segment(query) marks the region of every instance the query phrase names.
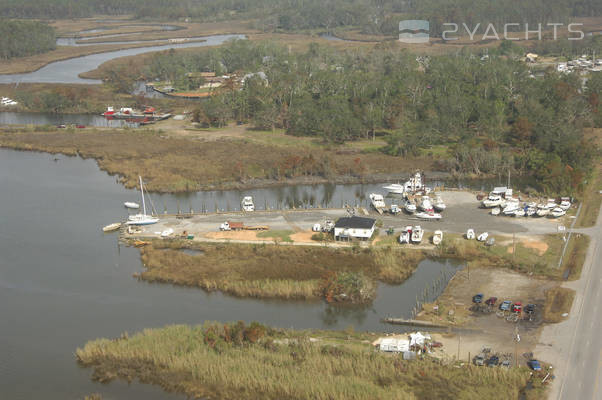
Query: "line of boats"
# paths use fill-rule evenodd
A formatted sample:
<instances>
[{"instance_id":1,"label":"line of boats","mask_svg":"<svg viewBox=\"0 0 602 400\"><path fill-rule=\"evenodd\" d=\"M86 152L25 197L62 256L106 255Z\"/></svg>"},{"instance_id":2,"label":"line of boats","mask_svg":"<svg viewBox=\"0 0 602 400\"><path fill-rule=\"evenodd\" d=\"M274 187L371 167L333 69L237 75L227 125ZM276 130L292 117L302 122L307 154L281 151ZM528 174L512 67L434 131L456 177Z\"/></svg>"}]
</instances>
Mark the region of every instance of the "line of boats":
<instances>
[{"instance_id":1,"label":"line of boats","mask_svg":"<svg viewBox=\"0 0 602 400\"><path fill-rule=\"evenodd\" d=\"M522 203L517 199L511 196L511 188L510 195L501 194L499 190L493 190L481 203L482 207L491 209L491 215L501 215L519 217L532 216L542 217L546 216L556 218L564 216L572 204L569 197L562 197L559 202L551 198L544 203L528 202Z\"/></svg>"},{"instance_id":2,"label":"line of boats","mask_svg":"<svg viewBox=\"0 0 602 400\"><path fill-rule=\"evenodd\" d=\"M406 226L402 231L397 241L401 244L419 244L422 242L424 234L424 230L418 225L414 226ZM432 240L433 244L438 245L442 242L443 238L443 233L440 229L433 232Z\"/></svg>"},{"instance_id":3,"label":"line of boats","mask_svg":"<svg viewBox=\"0 0 602 400\"><path fill-rule=\"evenodd\" d=\"M113 107L109 106L103 114L100 114L109 120L116 119L128 120L126 121L141 123L139 124L152 123L169 118L172 115L168 113L161 114L157 113L155 107L147 107L143 110L137 110L130 107L123 107L116 111Z\"/></svg>"},{"instance_id":4,"label":"line of boats","mask_svg":"<svg viewBox=\"0 0 602 400\"><path fill-rule=\"evenodd\" d=\"M18 102L15 101L7 97L2 97L0 103L0 105L5 106L11 106L18 105Z\"/></svg>"}]
</instances>

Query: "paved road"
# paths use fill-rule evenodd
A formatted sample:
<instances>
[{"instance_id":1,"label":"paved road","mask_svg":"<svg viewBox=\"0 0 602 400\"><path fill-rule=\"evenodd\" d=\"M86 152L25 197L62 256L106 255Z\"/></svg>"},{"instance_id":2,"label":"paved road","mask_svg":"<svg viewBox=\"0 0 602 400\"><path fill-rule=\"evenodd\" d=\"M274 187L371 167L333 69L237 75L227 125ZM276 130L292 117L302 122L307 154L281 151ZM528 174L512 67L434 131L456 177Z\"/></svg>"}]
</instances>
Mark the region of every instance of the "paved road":
<instances>
[{"instance_id":1,"label":"paved road","mask_svg":"<svg viewBox=\"0 0 602 400\"><path fill-rule=\"evenodd\" d=\"M596 226L592 228L578 229L573 231L590 235L591 240L581 277L578 281L564 283L562 286L576 290L576 296L569 317L562 323L546 325L541 335L540 341L535 350L536 357L551 363L555 366L555 374L557 378L551 389L550 399L571 400L595 400L602 399L602 388L600 382L602 378L602 320L600 286L602 279L602 267L600 246L602 242L602 208Z\"/></svg>"},{"instance_id":2,"label":"paved road","mask_svg":"<svg viewBox=\"0 0 602 400\"><path fill-rule=\"evenodd\" d=\"M565 375L561 381L558 399L577 400L602 399L602 388L600 384L602 377L602 317L600 285L602 281L602 267L600 245L602 238L602 209L596 225L589 233L591 238L590 249L583 274L580 281L584 281L581 286L582 294L579 298L580 302L573 307L573 313L577 313L572 338L568 352L568 361Z\"/></svg>"}]
</instances>

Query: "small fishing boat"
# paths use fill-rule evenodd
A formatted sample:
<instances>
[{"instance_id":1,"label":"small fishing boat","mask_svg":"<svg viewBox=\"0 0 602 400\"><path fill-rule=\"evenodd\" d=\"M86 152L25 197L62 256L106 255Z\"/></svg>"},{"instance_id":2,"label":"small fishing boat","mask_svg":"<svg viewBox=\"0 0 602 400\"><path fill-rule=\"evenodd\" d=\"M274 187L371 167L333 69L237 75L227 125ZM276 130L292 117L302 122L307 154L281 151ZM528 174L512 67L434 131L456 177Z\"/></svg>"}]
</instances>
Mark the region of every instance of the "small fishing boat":
<instances>
[{"instance_id":1,"label":"small fishing boat","mask_svg":"<svg viewBox=\"0 0 602 400\"><path fill-rule=\"evenodd\" d=\"M475 239L475 233L473 229L468 229L466 234L466 238L467 240L471 240Z\"/></svg>"},{"instance_id":2,"label":"small fishing boat","mask_svg":"<svg viewBox=\"0 0 602 400\"><path fill-rule=\"evenodd\" d=\"M406 226L404 230L401 233L398 240L400 244L406 244L410 243L410 240L412 232L412 226Z\"/></svg>"},{"instance_id":3,"label":"small fishing boat","mask_svg":"<svg viewBox=\"0 0 602 400\"><path fill-rule=\"evenodd\" d=\"M411 233L411 242L414 243L421 243L424 233L424 232L420 226L414 226Z\"/></svg>"},{"instance_id":4,"label":"small fishing boat","mask_svg":"<svg viewBox=\"0 0 602 400\"><path fill-rule=\"evenodd\" d=\"M519 202L515 200L511 200L513 201L507 201L506 205L502 211L503 215L514 215L515 213L519 208Z\"/></svg>"},{"instance_id":5,"label":"small fishing boat","mask_svg":"<svg viewBox=\"0 0 602 400\"><path fill-rule=\"evenodd\" d=\"M441 214L431 211L429 212L420 212L415 214L416 217L420 219L427 220L439 220L442 218Z\"/></svg>"},{"instance_id":6,"label":"small fishing boat","mask_svg":"<svg viewBox=\"0 0 602 400\"><path fill-rule=\"evenodd\" d=\"M515 217L524 217L525 215L526 214L524 209L522 208L520 208L516 210L513 215Z\"/></svg>"},{"instance_id":7,"label":"small fishing boat","mask_svg":"<svg viewBox=\"0 0 602 400\"><path fill-rule=\"evenodd\" d=\"M491 210L491 214L495 216L500 215L501 211L500 207L496 207Z\"/></svg>"},{"instance_id":8,"label":"small fishing boat","mask_svg":"<svg viewBox=\"0 0 602 400\"><path fill-rule=\"evenodd\" d=\"M146 209L144 193L144 188L141 176L139 176L139 180L140 184L141 194L143 209L143 213L141 214L130 215L128 218L127 225L148 225L153 224L158 222L159 220L158 218L151 215L146 215Z\"/></svg>"},{"instance_id":9,"label":"small fishing boat","mask_svg":"<svg viewBox=\"0 0 602 400\"><path fill-rule=\"evenodd\" d=\"M400 207L396 204L392 204L390 208L390 213L394 215L396 215L400 213L402 211Z\"/></svg>"},{"instance_id":10,"label":"small fishing boat","mask_svg":"<svg viewBox=\"0 0 602 400\"><path fill-rule=\"evenodd\" d=\"M440 230L436 230L432 238L432 241L434 245L439 245L442 241L443 236L443 232Z\"/></svg>"},{"instance_id":11,"label":"small fishing boat","mask_svg":"<svg viewBox=\"0 0 602 400\"><path fill-rule=\"evenodd\" d=\"M416 212L417 208L413 201L406 197L403 203L403 205L404 209L407 213L412 214L415 212Z\"/></svg>"},{"instance_id":12,"label":"small fishing boat","mask_svg":"<svg viewBox=\"0 0 602 400\"><path fill-rule=\"evenodd\" d=\"M163 238L171 236L174 232L175 231L171 228L169 228L161 232L161 237L163 237Z\"/></svg>"},{"instance_id":13,"label":"small fishing boat","mask_svg":"<svg viewBox=\"0 0 602 400\"><path fill-rule=\"evenodd\" d=\"M551 210L549 206L546 204L538 204L536 214L538 217L542 217L547 215L549 214Z\"/></svg>"},{"instance_id":14,"label":"small fishing boat","mask_svg":"<svg viewBox=\"0 0 602 400\"><path fill-rule=\"evenodd\" d=\"M384 199L384 197L380 194L372 193L368 195L370 200L373 208L378 211L382 211L386 206Z\"/></svg>"},{"instance_id":15,"label":"small fishing boat","mask_svg":"<svg viewBox=\"0 0 602 400\"><path fill-rule=\"evenodd\" d=\"M117 222L118 223L113 223L103 227L102 230L104 232L109 232L114 231L120 228L121 227L121 223Z\"/></svg>"},{"instance_id":16,"label":"small fishing boat","mask_svg":"<svg viewBox=\"0 0 602 400\"><path fill-rule=\"evenodd\" d=\"M124 202L124 206L129 209L139 209L140 207L140 205L138 203L134 202Z\"/></svg>"},{"instance_id":17,"label":"small fishing boat","mask_svg":"<svg viewBox=\"0 0 602 400\"><path fill-rule=\"evenodd\" d=\"M246 212L250 212L254 211L254 204L252 196L244 196L241 202L241 209Z\"/></svg>"},{"instance_id":18,"label":"small fishing boat","mask_svg":"<svg viewBox=\"0 0 602 400\"><path fill-rule=\"evenodd\" d=\"M527 216L531 217L532 216L536 215L537 211L537 207L528 207L525 212Z\"/></svg>"},{"instance_id":19,"label":"small fishing boat","mask_svg":"<svg viewBox=\"0 0 602 400\"><path fill-rule=\"evenodd\" d=\"M559 207L564 210L566 211L571 207L571 203L570 198L566 197L561 197L561 201Z\"/></svg>"},{"instance_id":20,"label":"small fishing boat","mask_svg":"<svg viewBox=\"0 0 602 400\"><path fill-rule=\"evenodd\" d=\"M485 242L487 240L488 236L488 232L485 232L481 234L477 237L477 240L481 242Z\"/></svg>"},{"instance_id":21,"label":"small fishing boat","mask_svg":"<svg viewBox=\"0 0 602 400\"><path fill-rule=\"evenodd\" d=\"M485 208L491 208L500 206L503 207L505 206L505 201L500 195L492 193L490 193L487 199L484 199L481 204Z\"/></svg>"},{"instance_id":22,"label":"small fishing boat","mask_svg":"<svg viewBox=\"0 0 602 400\"><path fill-rule=\"evenodd\" d=\"M434 200L433 205L434 209L440 212L445 210L446 208L446 206L442 199L440 195L437 195Z\"/></svg>"},{"instance_id":23,"label":"small fishing boat","mask_svg":"<svg viewBox=\"0 0 602 400\"><path fill-rule=\"evenodd\" d=\"M549 216L556 218L566 215L566 211L559 207L556 207L550 211Z\"/></svg>"}]
</instances>

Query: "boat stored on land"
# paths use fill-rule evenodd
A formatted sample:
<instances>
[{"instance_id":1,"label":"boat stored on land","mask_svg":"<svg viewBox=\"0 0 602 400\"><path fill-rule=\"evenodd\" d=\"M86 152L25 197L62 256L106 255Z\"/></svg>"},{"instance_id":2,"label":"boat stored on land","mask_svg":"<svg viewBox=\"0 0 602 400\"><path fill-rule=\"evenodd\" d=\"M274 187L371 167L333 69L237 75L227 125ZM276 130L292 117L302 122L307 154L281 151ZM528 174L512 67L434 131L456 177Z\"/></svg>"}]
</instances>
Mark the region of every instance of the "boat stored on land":
<instances>
[{"instance_id":1,"label":"boat stored on land","mask_svg":"<svg viewBox=\"0 0 602 400\"><path fill-rule=\"evenodd\" d=\"M562 209L566 211L571 207L571 203L570 198L566 197L562 197L561 200L559 207Z\"/></svg>"},{"instance_id":2,"label":"boat stored on land","mask_svg":"<svg viewBox=\"0 0 602 400\"><path fill-rule=\"evenodd\" d=\"M478 236L477 239L478 241L485 242L487 239L489 235L488 236L488 232L484 232Z\"/></svg>"},{"instance_id":3,"label":"boat stored on land","mask_svg":"<svg viewBox=\"0 0 602 400\"><path fill-rule=\"evenodd\" d=\"M411 233L411 237L410 239L412 243L421 243L424 233L424 232L420 226L414 226Z\"/></svg>"},{"instance_id":4,"label":"boat stored on land","mask_svg":"<svg viewBox=\"0 0 602 400\"><path fill-rule=\"evenodd\" d=\"M139 176L139 181L140 185L142 202L143 206L143 214L138 214L132 215L128 217L127 225L148 225L156 223L160 220L152 215L146 215L146 206L144 194L144 187L141 176Z\"/></svg>"},{"instance_id":5,"label":"boat stored on land","mask_svg":"<svg viewBox=\"0 0 602 400\"><path fill-rule=\"evenodd\" d=\"M412 214L415 212L416 212L417 208L413 201L406 197L404 200L403 205L404 209L407 213Z\"/></svg>"},{"instance_id":6,"label":"boat stored on land","mask_svg":"<svg viewBox=\"0 0 602 400\"><path fill-rule=\"evenodd\" d=\"M445 210L446 208L446 206L441 197L439 194L437 194L433 203L433 205L434 209L440 212Z\"/></svg>"},{"instance_id":7,"label":"boat stored on land","mask_svg":"<svg viewBox=\"0 0 602 400\"><path fill-rule=\"evenodd\" d=\"M550 211L549 216L556 218L566 215L566 211L559 207L556 207Z\"/></svg>"},{"instance_id":8,"label":"boat stored on land","mask_svg":"<svg viewBox=\"0 0 602 400\"><path fill-rule=\"evenodd\" d=\"M443 236L443 232L440 230L436 230L432 238L432 241L434 245L438 245L442 242Z\"/></svg>"},{"instance_id":9,"label":"boat stored on land","mask_svg":"<svg viewBox=\"0 0 602 400\"><path fill-rule=\"evenodd\" d=\"M382 211L386 206L384 199L384 197L380 194L372 193L368 195L371 202L372 207L380 213L382 213Z\"/></svg>"},{"instance_id":10,"label":"boat stored on land","mask_svg":"<svg viewBox=\"0 0 602 400\"><path fill-rule=\"evenodd\" d=\"M514 215L517 210L519 210L519 206L520 206L519 202L516 200L511 200L513 201L508 201L507 200L506 205L502 211L503 215Z\"/></svg>"},{"instance_id":11,"label":"boat stored on land","mask_svg":"<svg viewBox=\"0 0 602 400\"><path fill-rule=\"evenodd\" d=\"M546 204L538 204L536 214L538 217L542 217L547 215L549 214L551 210L549 206Z\"/></svg>"},{"instance_id":12,"label":"boat stored on land","mask_svg":"<svg viewBox=\"0 0 602 400\"><path fill-rule=\"evenodd\" d=\"M473 229L468 229L466 235L466 239L471 240L475 239L475 233Z\"/></svg>"},{"instance_id":13,"label":"boat stored on land","mask_svg":"<svg viewBox=\"0 0 602 400\"><path fill-rule=\"evenodd\" d=\"M420 219L427 220L440 220L442 217L442 215L438 213L435 213L431 211L429 212L420 212L415 214L416 217Z\"/></svg>"},{"instance_id":14,"label":"boat stored on land","mask_svg":"<svg viewBox=\"0 0 602 400\"><path fill-rule=\"evenodd\" d=\"M494 207L496 208L492 208L491 213L492 215L496 216L500 214L501 212L501 211L500 207Z\"/></svg>"},{"instance_id":15,"label":"boat stored on land","mask_svg":"<svg viewBox=\"0 0 602 400\"><path fill-rule=\"evenodd\" d=\"M426 212L433 212L434 210L430 197L426 195L424 195L423 197L422 195L419 205L419 209Z\"/></svg>"},{"instance_id":16,"label":"boat stored on land","mask_svg":"<svg viewBox=\"0 0 602 400\"><path fill-rule=\"evenodd\" d=\"M161 232L161 237L163 237L163 238L171 236L174 232L175 231L171 228L169 228Z\"/></svg>"},{"instance_id":17,"label":"boat stored on land","mask_svg":"<svg viewBox=\"0 0 602 400\"><path fill-rule=\"evenodd\" d=\"M401 233L398 240L400 244L409 244L410 242L412 231L412 226L406 226L404 230Z\"/></svg>"},{"instance_id":18,"label":"boat stored on land","mask_svg":"<svg viewBox=\"0 0 602 400\"><path fill-rule=\"evenodd\" d=\"M487 199L484 199L481 204L485 208L490 208L497 207L499 206L504 207L506 202L501 196L502 195L490 193Z\"/></svg>"}]
</instances>

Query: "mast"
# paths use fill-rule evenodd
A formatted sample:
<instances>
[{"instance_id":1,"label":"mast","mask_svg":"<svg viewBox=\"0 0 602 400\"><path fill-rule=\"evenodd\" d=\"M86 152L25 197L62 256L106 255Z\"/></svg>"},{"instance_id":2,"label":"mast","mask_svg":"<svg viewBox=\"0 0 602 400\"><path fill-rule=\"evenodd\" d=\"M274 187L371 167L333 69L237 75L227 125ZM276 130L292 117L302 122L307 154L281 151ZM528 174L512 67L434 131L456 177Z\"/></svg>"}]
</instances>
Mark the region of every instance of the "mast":
<instances>
[{"instance_id":1,"label":"mast","mask_svg":"<svg viewBox=\"0 0 602 400\"><path fill-rule=\"evenodd\" d=\"M139 177L141 192L143 207L143 215L146 215L145 201L144 196L144 192L142 180L142 179L140 175Z\"/></svg>"}]
</instances>

